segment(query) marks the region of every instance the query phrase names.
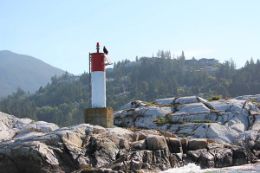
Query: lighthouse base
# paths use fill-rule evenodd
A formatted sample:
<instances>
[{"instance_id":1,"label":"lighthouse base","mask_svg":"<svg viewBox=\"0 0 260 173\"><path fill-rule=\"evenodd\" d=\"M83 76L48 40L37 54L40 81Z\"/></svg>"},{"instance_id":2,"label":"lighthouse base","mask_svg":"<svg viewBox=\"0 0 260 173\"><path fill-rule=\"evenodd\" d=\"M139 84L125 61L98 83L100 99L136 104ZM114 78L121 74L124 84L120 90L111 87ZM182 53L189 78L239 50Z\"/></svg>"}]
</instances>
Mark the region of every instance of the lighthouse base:
<instances>
[{"instance_id":1,"label":"lighthouse base","mask_svg":"<svg viewBox=\"0 0 260 173\"><path fill-rule=\"evenodd\" d=\"M89 108L85 109L84 115L85 121L85 123L93 124L94 125L99 125L108 128L110 128L114 126L113 119L113 109L110 107L106 107L108 108Z\"/></svg>"}]
</instances>

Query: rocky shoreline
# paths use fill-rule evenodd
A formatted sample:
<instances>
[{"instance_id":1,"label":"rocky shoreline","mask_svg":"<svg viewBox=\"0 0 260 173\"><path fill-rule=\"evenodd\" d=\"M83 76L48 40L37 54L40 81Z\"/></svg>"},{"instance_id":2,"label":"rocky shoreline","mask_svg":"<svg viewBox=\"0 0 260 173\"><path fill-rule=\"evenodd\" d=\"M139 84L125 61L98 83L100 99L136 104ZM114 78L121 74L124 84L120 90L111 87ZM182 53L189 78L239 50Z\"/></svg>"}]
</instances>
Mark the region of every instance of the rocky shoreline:
<instances>
[{"instance_id":1,"label":"rocky shoreline","mask_svg":"<svg viewBox=\"0 0 260 173\"><path fill-rule=\"evenodd\" d=\"M4 173L15 173L22 172L29 173L40 172L44 173L51 172L73 172L77 173L92 172L156 172L182 166L189 163L195 163L201 166L201 168L218 168L245 164L253 162L260 158L260 137L259 112L258 105L248 99L242 98L214 101L210 102L197 96L179 98L159 99L152 103L137 101L132 102L126 105L119 111L115 113L115 124L124 127L105 128L88 124L82 124L70 127L64 127L60 128L54 124L41 121L34 121L26 118L20 119L12 115L0 113L0 170Z\"/></svg>"}]
</instances>

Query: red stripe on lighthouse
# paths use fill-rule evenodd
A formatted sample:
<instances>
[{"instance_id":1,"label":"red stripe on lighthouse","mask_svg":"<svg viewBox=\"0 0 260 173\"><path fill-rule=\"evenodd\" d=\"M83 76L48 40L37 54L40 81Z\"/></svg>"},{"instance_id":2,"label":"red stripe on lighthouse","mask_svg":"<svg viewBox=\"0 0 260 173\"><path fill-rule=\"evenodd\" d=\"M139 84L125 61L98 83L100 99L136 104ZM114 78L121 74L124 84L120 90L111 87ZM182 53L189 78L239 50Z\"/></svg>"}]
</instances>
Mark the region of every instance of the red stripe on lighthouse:
<instances>
[{"instance_id":1,"label":"red stripe on lighthouse","mask_svg":"<svg viewBox=\"0 0 260 173\"><path fill-rule=\"evenodd\" d=\"M105 59L105 55L102 53L92 53L91 56L91 70L92 72L97 71L105 71L105 62L104 64Z\"/></svg>"}]
</instances>

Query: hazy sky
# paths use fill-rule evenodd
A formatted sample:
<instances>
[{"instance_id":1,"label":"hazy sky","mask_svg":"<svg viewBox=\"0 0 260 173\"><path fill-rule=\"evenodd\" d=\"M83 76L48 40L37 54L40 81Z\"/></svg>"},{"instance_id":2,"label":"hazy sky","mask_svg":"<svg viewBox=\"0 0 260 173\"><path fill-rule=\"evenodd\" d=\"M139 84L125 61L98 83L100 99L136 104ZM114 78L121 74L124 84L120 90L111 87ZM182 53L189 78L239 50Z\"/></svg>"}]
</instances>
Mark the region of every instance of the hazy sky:
<instances>
[{"instance_id":1,"label":"hazy sky","mask_svg":"<svg viewBox=\"0 0 260 173\"><path fill-rule=\"evenodd\" d=\"M204 58L215 58L221 61L228 60L232 57L239 67L244 64L246 60L252 58L260 58L260 0L254 0L137 0L20 0L0 0L0 50L10 50L15 52L34 56L50 64L76 74L82 73L88 69L88 53L95 50L95 45L97 41L106 45L110 52L110 58L115 61L126 59L135 59L136 56L150 56L156 53L158 49L171 50L174 54L179 54L183 49L187 57Z\"/></svg>"}]
</instances>

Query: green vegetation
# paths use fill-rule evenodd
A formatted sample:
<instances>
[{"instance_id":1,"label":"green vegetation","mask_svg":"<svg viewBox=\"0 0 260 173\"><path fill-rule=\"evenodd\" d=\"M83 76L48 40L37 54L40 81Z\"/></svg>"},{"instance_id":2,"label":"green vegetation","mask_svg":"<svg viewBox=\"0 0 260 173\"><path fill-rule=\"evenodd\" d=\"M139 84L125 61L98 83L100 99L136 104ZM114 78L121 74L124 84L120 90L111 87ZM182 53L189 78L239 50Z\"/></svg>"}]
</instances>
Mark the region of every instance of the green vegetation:
<instances>
[{"instance_id":1,"label":"green vegetation","mask_svg":"<svg viewBox=\"0 0 260 173\"><path fill-rule=\"evenodd\" d=\"M219 100L223 97L220 95L216 95L218 96L213 96L208 99L210 101L214 101Z\"/></svg>"},{"instance_id":2,"label":"green vegetation","mask_svg":"<svg viewBox=\"0 0 260 173\"><path fill-rule=\"evenodd\" d=\"M161 117L157 118L154 122L155 123L158 125L163 125L171 123L170 122L170 120L166 117Z\"/></svg>"},{"instance_id":3,"label":"green vegetation","mask_svg":"<svg viewBox=\"0 0 260 173\"><path fill-rule=\"evenodd\" d=\"M199 123L197 124L206 123L214 123L214 121L208 120L195 120L190 123Z\"/></svg>"},{"instance_id":4,"label":"green vegetation","mask_svg":"<svg viewBox=\"0 0 260 173\"><path fill-rule=\"evenodd\" d=\"M115 109L132 100L144 100L152 103L156 98L175 97L193 95L197 95L205 98L209 98L220 95L227 97L232 97L240 95L260 93L260 79L258 75L260 72L260 61L255 62L252 60L247 62L243 68L236 69L233 61L229 61L222 64L213 59L189 60L185 60L184 52L181 57L173 58L169 56L169 53L165 53L159 52L159 57L146 58L148 57L136 58L136 61L132 61L126 60L115 63L113 68L107 70L107 104ZM38 120L42 120L56 123L62 126L70 125L83 122L83 110L90 106L89 82L90 78L89 74L85 73L80 76L74 76L67 73L60 77L53 77L50 83L46 86L40 88L35 94L30 94L25 92L20 89L15 93L7 97L0 102L0 110L7 113L13 114L19 117L29 117Z\"/></svg>"}]
</instances>

